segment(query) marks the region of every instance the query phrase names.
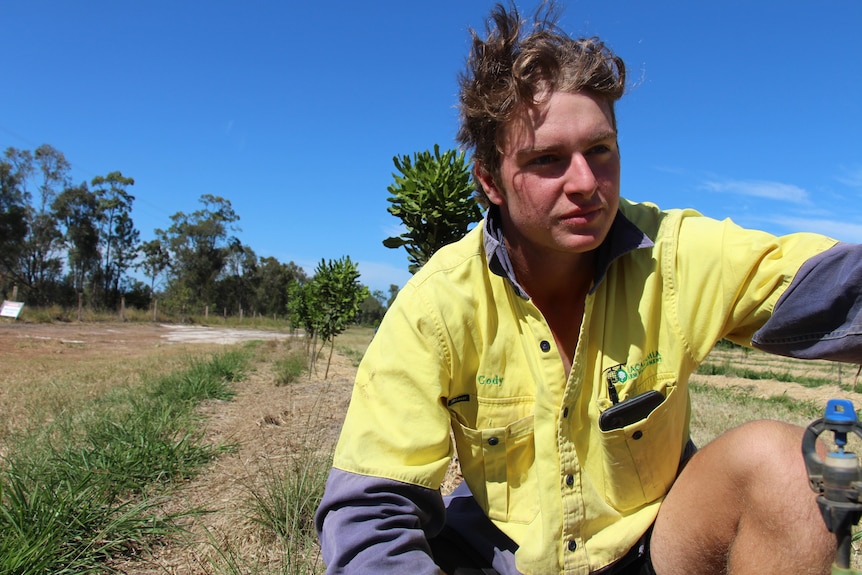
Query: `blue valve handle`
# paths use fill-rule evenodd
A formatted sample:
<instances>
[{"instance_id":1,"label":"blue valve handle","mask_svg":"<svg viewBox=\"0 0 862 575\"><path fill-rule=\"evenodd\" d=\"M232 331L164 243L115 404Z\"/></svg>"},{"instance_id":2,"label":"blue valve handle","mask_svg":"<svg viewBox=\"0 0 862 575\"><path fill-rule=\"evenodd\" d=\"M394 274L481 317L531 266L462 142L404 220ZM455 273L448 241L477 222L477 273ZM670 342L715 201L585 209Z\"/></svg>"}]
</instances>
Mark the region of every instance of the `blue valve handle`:
<instances>
[{"instance_id":1,"label":"blue valve handle","mask_svg":"<svg viewBox=\"0 0 862 575\"><path fill-rule=\"evenodd\" d=\"M852 403L847 400L833 399L828 401L823 417L816 420L809 425L803 437L802 451L809 478L810 487L819 494L817 501L824 520L829 530L837 536L838 544L835 563L832 571L833 575L862 575L850 569L851 529L862 517L862 472L856 455L845 451L848 433L854 433L862 439L862 428ZM833 432L836 450L828 453L825 461L816 453L817 438L826 430Z\"/></svg>"},{"instance_id":2,"label":"blue valve handle","mask_svg":"<svg viewBox=\"0 0 862 575\"><path fill-rule=\"evenodd\" d=\"M825 431L832 431L834 435L834 441L839 450L829 455L837 456L844 455L844 448L847 443L847 434L852 432L862 439L862 426L858 419L852 401L840 399L832 399L827 402L824 416L812 422L807 428L803 438L802 450L812 489L819 493L823 491L822 486L824 462L817 453L816 448L817 439Z\"/></svg>"}]
</instances>

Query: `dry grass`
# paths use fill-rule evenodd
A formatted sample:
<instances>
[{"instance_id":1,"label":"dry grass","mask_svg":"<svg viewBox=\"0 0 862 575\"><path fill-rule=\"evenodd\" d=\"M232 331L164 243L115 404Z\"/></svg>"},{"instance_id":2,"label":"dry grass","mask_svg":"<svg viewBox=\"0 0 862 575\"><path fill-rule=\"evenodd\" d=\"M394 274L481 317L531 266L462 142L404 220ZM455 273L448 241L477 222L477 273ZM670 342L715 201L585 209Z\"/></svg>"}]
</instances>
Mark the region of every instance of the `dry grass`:
<instances>
[{"instance_id":1,"label":"dry grass","mask_svg":"<svg viewBox=\"0 0 862 575\"><path fill-rule=\"evenodd\" d=\"M133 330L127 325L89 327L85 324L33 325L0 325L0 414L0 443L13 432L31 429L64 413L74 412L78 407L96 400L117 387L134 386L149 379L175 371L191 357L210 354L219 348L196 345L165 345L151 327L145 325Z\"/></svg>"},{"instance_id":2,"label":"dry grass","mask_svg":"<svg viewBox=\"0 0 862 575\"><path fill-rule=\"evenodd\" d=\"M860 391L862 387L859 366L818 360L810 361L782 357L737 347L732 348L720 347L713 350L706 363L738 365L754 372L786 375L793 380L812 387L818 387L822 381L828 381L837 386L852 391Z\"/></svg>"}]
</instances>

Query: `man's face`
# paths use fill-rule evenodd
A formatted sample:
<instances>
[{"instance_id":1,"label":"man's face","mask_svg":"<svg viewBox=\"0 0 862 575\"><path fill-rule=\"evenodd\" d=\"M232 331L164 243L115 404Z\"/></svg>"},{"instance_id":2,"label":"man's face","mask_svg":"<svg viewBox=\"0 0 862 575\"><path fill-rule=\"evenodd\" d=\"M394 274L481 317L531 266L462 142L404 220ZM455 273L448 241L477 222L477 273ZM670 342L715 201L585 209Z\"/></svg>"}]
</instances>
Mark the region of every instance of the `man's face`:
<instances>
[{"instance_id":1,"label":"man's face","mask_svg":"<svg viewBox=\"0 0 862 575\"><path fill-rule=\"evenodd\" d=\"M553 255L549 251L580 255L594 249L606 238L619 204L620 161L618 146L609 103L588 93L555 92L546 103L536 109L525 109L506 129L502 137L499 186L485 173L477 172L491 202L500 206L507 240L525 253Z\"/></svg>"}]
</instances>

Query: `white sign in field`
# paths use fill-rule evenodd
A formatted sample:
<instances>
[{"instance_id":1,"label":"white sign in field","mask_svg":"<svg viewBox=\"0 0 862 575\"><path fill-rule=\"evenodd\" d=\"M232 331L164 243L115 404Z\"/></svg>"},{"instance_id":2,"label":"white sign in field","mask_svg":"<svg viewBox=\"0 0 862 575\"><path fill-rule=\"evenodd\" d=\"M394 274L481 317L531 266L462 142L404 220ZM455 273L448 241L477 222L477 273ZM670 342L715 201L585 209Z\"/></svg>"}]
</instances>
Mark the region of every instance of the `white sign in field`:
<instances>
[{"instance_id":1,"label":"white sign in field","mask_svg":"<svg viewBox=\"0 0 862 575\"><path fill-rule=\"evenodd\" d=\"M24 302L16 302L5 300L7 301L3 301L2 306L0 306L0 317L8 317L16 319L24 306Z\"/></svg>"}]
</instances>

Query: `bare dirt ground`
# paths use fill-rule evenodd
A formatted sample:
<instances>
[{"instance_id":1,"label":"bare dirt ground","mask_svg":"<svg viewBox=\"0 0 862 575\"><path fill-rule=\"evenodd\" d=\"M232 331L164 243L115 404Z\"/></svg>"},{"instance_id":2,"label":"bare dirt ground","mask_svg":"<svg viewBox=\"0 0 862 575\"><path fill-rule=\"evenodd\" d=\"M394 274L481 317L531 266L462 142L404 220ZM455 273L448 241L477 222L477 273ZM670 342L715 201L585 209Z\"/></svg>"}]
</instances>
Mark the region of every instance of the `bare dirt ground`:
<instances>
[{"instance_id":1,"label":"bare dirt ground","mask_svg":"<svg viewBox=\"0 0 862 575\"><path fill-rule=\"evenodd\" d=\"M276 546L267 546L258 529L248 521L244 503L267 469L280 468L302 442L308 442L310 430L321 445L331 444L337 436L348 402L356 367L353 361L336 353L325 381L322 368L311 377L287 386L276 386L271 362L266 362L237 386L237 396L230 402L211 402L201 408L207 418L207 438L215 444L236 444L236 450L221 457L198 477L184 485L163 506L168 513L198 507L215 511L189 520L186 525L189 532L189 540L156 548L151 555L119 566L123 572L132 575L192 575L212 573L208 560L222 541L255 549L255 553L275 553ZM289 334L263 331L151 324L32 324L0 322L0 364L10 355L38 358L47 352L64 354L71 362L108 354L129 357L158 353L163 346L204 345L218 346L251 339L284 340ZM699 381L720 387L736 387L758 396L785 395L823 405L831 397L845 397L862 406L862 394L851 394L834 386L808 388L795 384L717 376L706 378L698 375ZM257 560L263 565L278 558L258 556ZM278 343L263 344L276 351Z\"/></svg>"},{"instance_id":2,"label":"bare dirt ground","mask_svg":"<svg viewBox=\"0 0 862 575\"><path fill-rule=\"evenodd\" d=\"M771 380L754 380L736 377L718 376L693 376L692 381L704 383L714 387L735 389L749 393L754 397L767 398L785 395L797 400L811 402L819 406L824 407L829 399L836 398L850 399L857 408L862 405L862 393L855 393L847 391L837 385L826 385L814 387L807 387L796 383ZM859 385L862 387L862 380Z\"/></svg>"}]
</instances>

